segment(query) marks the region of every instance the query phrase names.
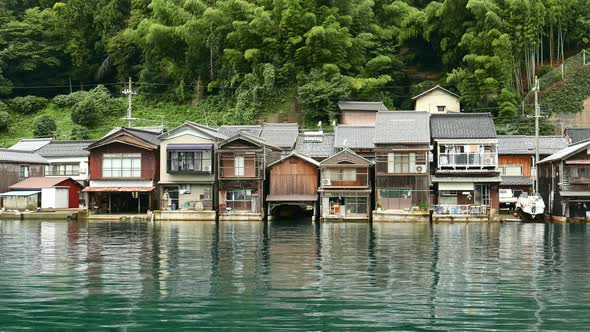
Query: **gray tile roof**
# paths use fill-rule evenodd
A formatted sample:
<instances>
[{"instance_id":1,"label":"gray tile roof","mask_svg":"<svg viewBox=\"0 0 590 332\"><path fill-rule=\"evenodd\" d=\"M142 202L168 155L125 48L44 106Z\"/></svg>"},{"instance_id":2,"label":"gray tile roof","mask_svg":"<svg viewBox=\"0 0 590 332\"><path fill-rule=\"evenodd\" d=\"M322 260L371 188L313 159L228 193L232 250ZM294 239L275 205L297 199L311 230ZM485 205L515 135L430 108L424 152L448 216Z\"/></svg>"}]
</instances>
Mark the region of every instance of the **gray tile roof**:
<instances>
[{"instance_id":1,"label":"gray tile roof","mask_svg":"<svg viewBox=\"0 0 590 332\"><path fill-rule=\"evenodd\" d=\"M498 153L501 155L519 155L523 154L528 155L535 155L535 136L529 136L505 135L503 136L498 136ZM540 155L550 155L568 146L567 145L565 138L561 136L539 136L539 151Z\"/></svg>"},{"instance_id":2,"label":"gray tile roof","mask_svg":"<svg viewBox=\"0 0 590 332\"><path fill-rule=\"evenodd\" d=\"M426 112L406 111L389 111L387 112L377 112L375 136L373 140L374 144L409 143L419 143L430 144L430 114Z\"/></svg>"},{"instance_id":3,"label":"gray tile roof","mask_svg":"<svg viewBox=\"0 0 590 332\"><path fill-rule=\"evenodd\" d=\"M334 134L323 134L320 136L314 136L314 138L306 138L303 133L298 136L295 148L295 151L301 154L306 155L313 158L326 158L336 153L334 146Z\"/></svg>"},{"instance_id":4,"label":"gray tile roof","mask_svg":"<svg viewBox=\"0 0 590 332\"><path fill-rule=\"evenodd\" d=\"M165 132L165 128L161 126L146 126L144 127L115 127L105 135L104 134L103 138L109 136L123 128L131 128L144 131L151 132L155 133L159 135Z\"/></svg>"},{"instance_id":5,"label":"gray tile roof","mask_svg":"<svg viewBox=\"0 0 590 332\"><path fill-rule=\"evenodd\" d=\"M492 117L490 113L449 113L447 114L433 114L430 121L431 127L431 134L433 139L471 139L496 138L495 126Z\"/></svg>"},{"instance_id":6,"label":"gray tile roof","mask_svg":"<svg viewBox=\"0 0 590 332\"><path fill-rule=\"evenodd\" d=\"M255 136L259 137L262 131L262 127L259 125L246 125L242 126L236 125L228 125L224 126L220 126L218 129L218 132L224 135L229 138L234 136L243 131Z\"/></svg>"},{"instance_id":7,"label":"gray tile roof","mask_svg":"<svg viewBox=\"0 0 590 332\"><path fill-rule=\"evenodd\" d=\"M533 184L533 181L531 177L521 176L501 176L502 180L501 185L506 186L518 186L516 185L524 186L528 186Z\"/></svg>"},{"instance_id":8,"label":"gray tile roof","mask_svg":"<svg viewBox=\"0 0 590 332\"><path fill-rule=\"evenodd\" d=\"M375 131L376 131L374 126L364 126L342 125L338 125L335 130L335 140L334 145L336 148L365 149L370 149L374 148L373 140L375 136Z\"/></svg>"},{"instance_id":9,"label":"gray tile roof","mask_svg":"<svg viewBox=\"0 0 590 332\"><path fill-rule=\"evenodd\" d=\"M590 128L566 128L564 132L564 134L568 136L571 140L570 144L574 144L585 140L590 139Z\"/></svg>"},{"instance_id":10,"label":"gray tile roof","mask_svg":"<svg viewBox=\"0 0 590 332\"><path fill-rule=\"evenodd\" d=\"M75 157L80 156L84 157L89 155L89 151L85 150L93 141L89 140L81 140L79 141L69 140L67 141L53 141L49 144L46 145L37 151L38 154L44 157Z\"/></svg>"},{"instance_id":11,"label":"gray tile roof","mask_svg":"<svg viewBox=\"0 0 590 332\"><path fill-rule=\"evenodd\" d=\"M145 141L154 145L159 145L160 141L157 137L163 132L159 132L150 130L146 130L134 127L129 128L125 127L124 130L136 136Z\"/></svg>"},{"instance_id":12,"label":"gray tile roof","mask_svg":"<svg viewBox=\"0 0 590 332\"><path fill-rule=\"evenodd\" d=\"M381 111L387 111L387 109L382 102L372 102L350 101L339 101L338 106L341 111L370 111L374 112Z\"/></svg>"},{"instance_id":13,"label":"gray tile roof","mask_svg":"<svg viewBox=\"0 0 590 332\"><path fill-rule=\"evenodd\" d=\"M268 123L263 126L260 136L262 138L268 143L281 147L281 148L292 149L294 148L299 133L298 124L294 123Z\"/></svg>"},{"instance_id":14,"label":"gray tile roof","mask_svg":"<svg viewBox=\"0 0 590 332\"><path fill-rule=\"evenodd\" d=\"M46 145L53 141L53 138L31 138L27 139L22 139L18 142L9 148L11 149L23 151L36 151Z\"/></svg>"},{"instance_id":15,"label":"gray tile roof","mask_svg":"<svg viewBox=\"0 0 590 332\"><path fill-rule=\"evenodd\" d=\"M48 164L47 160L34 152L28 151L24 151L12 149L0 149L0 162L12 162L33 163Z\"/></svg>"}]
</instances>

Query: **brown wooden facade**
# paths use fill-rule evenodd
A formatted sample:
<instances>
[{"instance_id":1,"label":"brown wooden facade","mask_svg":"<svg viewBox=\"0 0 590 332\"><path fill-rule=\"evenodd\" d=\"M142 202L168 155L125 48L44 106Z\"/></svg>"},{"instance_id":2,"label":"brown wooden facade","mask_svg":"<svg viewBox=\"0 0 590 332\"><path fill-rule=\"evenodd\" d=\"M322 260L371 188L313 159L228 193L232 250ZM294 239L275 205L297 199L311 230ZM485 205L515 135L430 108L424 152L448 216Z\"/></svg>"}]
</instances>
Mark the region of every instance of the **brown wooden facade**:
<instances>
[{"instance_id":1,"label":"brown wooden facade","mask_svg":"<svg viewBox=\"0 0 590 332\"><path fill-rule=\"evenodd\" d=\"M0 174L3 176L0 176L0 193L7 192L10 186L15 184L25 179L27 177L23 177L21 173L21 166L28 167L29 177L40 177L44 176L44 170L45 164L32 163L26 162L6 162L0 161Z\"/></svg>"}]
</instances>

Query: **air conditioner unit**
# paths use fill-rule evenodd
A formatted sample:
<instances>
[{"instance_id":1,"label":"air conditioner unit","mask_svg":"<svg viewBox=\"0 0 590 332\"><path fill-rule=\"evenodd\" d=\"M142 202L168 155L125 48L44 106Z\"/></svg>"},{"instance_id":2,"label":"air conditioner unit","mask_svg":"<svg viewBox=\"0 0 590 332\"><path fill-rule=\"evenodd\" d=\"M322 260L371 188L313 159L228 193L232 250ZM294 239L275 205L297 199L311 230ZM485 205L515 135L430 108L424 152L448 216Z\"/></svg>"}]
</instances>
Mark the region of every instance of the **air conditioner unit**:
<instances>
[{"instance_id":1,"label":"air conditioner unit","mask_svg":"<svg viewBox=\"0 0 590 332\"><path fill-rule=\"evenodd\" d=\"M484 165L494 165L494 158L485 158L484 161Z\"/></svg>"},{"instance_id":2,"label":"air conditioner unit","mask_svg":"<svg viewBox=\"0 0 590 332\"><path fill-rule=\"evenodd\" d=\"M321 182L322 186L331 186L331 180L328 178L325 178L324 180L323 178Z\"/></svg>"},{"instance_id":3,"label":"air conditioner unit","mask_svg":"<svg viewBox=\"0 0 590 332\"><path fill-rule=\"evenodd\" d=\"M426 173L427 168L426 165L415 165L415 172L418 173Z\"/></svg>"},{"instance_id":4,"label":"air conditioner unit","mask_svg":"<svg viewBox=\"0 0 590 332\"><path fill-rule=\"evenodd\" d=\"M204 165L203 167L203 171L208 172L210 172L211 168L210 165Z\"/></svg>"}]
</instances>

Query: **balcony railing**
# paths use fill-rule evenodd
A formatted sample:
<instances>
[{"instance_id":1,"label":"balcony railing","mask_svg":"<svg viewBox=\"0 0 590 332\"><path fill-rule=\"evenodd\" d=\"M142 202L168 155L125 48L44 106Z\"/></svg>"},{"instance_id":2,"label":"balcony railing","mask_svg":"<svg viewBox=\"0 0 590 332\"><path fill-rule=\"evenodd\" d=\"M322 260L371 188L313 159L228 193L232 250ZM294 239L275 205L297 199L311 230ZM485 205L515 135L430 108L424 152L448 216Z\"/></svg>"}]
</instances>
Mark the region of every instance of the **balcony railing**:
<instances>
[{"instance_id":1,"label":"balcony railing","mask_svg":"<svg viewBox=\"0 0 590 332\"><path fill-rule=\"evenodd\" d=\"M480 216L487 216L488 209L486 205L450 205L442 204L440 205L433 205L434 215L451 215Z\"/></svg>"},{"instance_id":2,"label":"balcony railing","mask_svg":"<svg viewBox=\"0 0 590 332\"><path fill-rule=\"evenodd\" d=\"M439 169L442 168L491 168L496 169L498 164L497 159L496 153L488 152L482 153L439 153L438 160L438 165Z\"/></svg>"}]
</instances>

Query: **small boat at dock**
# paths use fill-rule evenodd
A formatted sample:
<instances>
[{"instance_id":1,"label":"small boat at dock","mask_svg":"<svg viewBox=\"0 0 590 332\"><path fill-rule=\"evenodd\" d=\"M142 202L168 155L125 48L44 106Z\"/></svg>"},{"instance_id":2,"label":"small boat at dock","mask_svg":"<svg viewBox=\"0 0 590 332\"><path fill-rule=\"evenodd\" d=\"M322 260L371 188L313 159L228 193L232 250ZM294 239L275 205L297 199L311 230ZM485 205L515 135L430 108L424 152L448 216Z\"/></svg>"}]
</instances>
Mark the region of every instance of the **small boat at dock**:
<instances>
[{"instance_id":1,"label":"small boat at dock","mask_svg":"<svg viewBox=\"0 0 590 332\"><path fill-rule=\"evenodd\" d=\"M539 194L529 195L526 192L521 194L518 198L516 202L516 210L519 218L524 221L538 221L543 219L544 212L545 206L544 202L542 198Z\"/></svg>"}]
</instances>

